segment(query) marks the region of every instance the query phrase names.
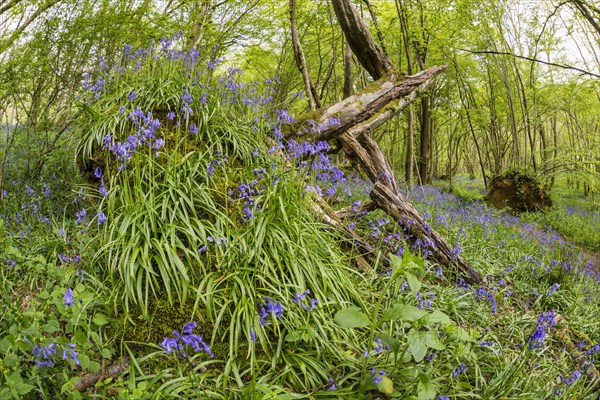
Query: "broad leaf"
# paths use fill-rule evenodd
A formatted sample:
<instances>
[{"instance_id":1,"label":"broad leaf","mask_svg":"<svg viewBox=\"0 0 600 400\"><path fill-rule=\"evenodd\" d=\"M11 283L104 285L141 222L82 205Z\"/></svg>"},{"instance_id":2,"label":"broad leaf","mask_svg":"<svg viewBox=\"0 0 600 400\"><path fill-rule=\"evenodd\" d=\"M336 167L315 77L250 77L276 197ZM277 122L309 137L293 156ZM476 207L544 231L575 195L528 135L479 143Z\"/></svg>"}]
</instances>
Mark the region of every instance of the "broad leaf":
<instances>
[{"instance_id":1,"label":"broad leaf","mask_svg":"<svg viewBox=\"0 0 600 400\"><path fill-rule=\"evenodd\" d=\"M409 349L410 349L415 361L419 362L423 360L427 352L427 345L426 345L424 333L418 331L414 329L408 333L407 337Z\"/></svg>"},{"instance_id":2,"label":"broad leaf","mask_svg":"<svg viewBox=\"0 0 600 400\"><path fill-rule=\"evenodd\" d=\"M421 283L416 276L408 272L405 272L406 277L410 288L412 292L416 294L421 288Z\"/></svg>"},{"instance_id":3,"label":"broad leaf","mask_svg":"<svg viewBox=\"0 0 600 400\"><path fill-rule=\"evenodd\" d=\"M334 318L334 322L338 325L345 328L361 328L370 325L370 322L367 316L362 312L360 308L354 306L338 311Z\"/></svg>"},{"instance_id":4,"label":"broad leaf","mask_svg":"<svg viewBox=\"0 0 600 400\"><path fill-rule=\"evenodd\" d=\"M441 311L435 310L428 316L427 321L430 324L436 323L440 323L442 325L448 325L452 323L452 322L449 316Z\"/></svg>"},{"instance_id":5,"label":"broad leaf","mask_svg":"<svg viewBox=\"0 0 600 400\"><path fill-rule=\"evenodd\" d=\"M391 321L391 320L398 321L407 321L411 322L416 321L427 315L426 311L421 310L414 306L401 303L396 303L386 311L380 321L380 322Z\"/></svg>"}]
</instances>

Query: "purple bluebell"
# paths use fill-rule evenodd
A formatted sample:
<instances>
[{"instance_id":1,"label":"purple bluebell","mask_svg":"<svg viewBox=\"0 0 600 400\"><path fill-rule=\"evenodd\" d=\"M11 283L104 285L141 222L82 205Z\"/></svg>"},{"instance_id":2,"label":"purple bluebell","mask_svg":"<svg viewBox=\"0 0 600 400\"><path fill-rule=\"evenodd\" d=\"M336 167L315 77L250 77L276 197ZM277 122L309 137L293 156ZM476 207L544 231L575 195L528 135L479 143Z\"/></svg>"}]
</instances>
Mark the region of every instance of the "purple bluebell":
<instances>
[{"instance_id":1,"label":"purple bluebell","mask_svg":"<svg viewBox=\"0 0 600 400\"><path fill-rule=\"evenodd\" d=\"M560 284L556 283L554 283L551 288L550 288L548 292L548 296L552 295L560 286Z\"/></svg>"},{"instance_id":2,"label":"purple bluebell","mask_svg":"<svg viewBox=\"0 0 600 400\"><path fill-rule=\"evenodd\" d=\"M265 327L266 323L265 317L266 319L270 313L276 318L280 318L283 316L284 310L283 306L278 302L274 301L267 297L265 297L265 304L260 306L260 314L259 312L260 320L260 324Z\"/></svg>"},{"instance_id":3,"label":"purple bluebell","mask_svg":"<svg viewBox=\"0 0 600 400\"><path fill-rule=\"evenodd\" d=\"M70 288L69 287L65 293L64 293L63 297L64 301L63 304L68 306L72 306L74 305L73 290Z\"/></svg>"},{"instance_id":4,"label":"purple bluebell","mask_svg":"<svg viewBox=\"0 0 600 400\"><path fill-rule=\"evenodd\" d=\"M386 374L384 370L378 370L377 368L373 368L371 371L372 377L373 382L376 384L382 381L382 376L383 378Z\"/></svg>"},{"instance_id":5,"label":"purple bluebell","mask_svg":"<svg viewBox=\"0 0 600 400\"><path fill-rule=\"evenodd\" d=\"M101 225L107 221L107 218L105 214L100 210L99 210L97 214L97 221L98 225Z\"/></svg>"}]
</instances>

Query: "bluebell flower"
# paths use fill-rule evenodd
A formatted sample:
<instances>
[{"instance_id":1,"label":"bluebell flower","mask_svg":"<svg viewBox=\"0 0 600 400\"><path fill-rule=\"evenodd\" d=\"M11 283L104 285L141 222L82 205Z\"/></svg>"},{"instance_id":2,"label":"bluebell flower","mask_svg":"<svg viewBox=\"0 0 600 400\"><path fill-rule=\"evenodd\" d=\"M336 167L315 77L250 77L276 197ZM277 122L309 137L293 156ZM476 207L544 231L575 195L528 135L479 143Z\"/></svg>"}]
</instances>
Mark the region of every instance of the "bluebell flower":
<instances>
[{"instance_id":1,"label":"bluebell flower","mask_svg":"<svg viewBox=\"0 0 600 400\"><path fill-rule=\"evenodd\" d=\"M454 369L451 374L452 378L455 378L460 374L466 371L466 367L464 363L462 363Z\"/></svg>"},{"instance_id":2,"label":"bluebell flower","mask_svg":"<svg viewBox=\"0 0 600 400\"><path fill-rule=\"evenodd\" d=\"M189 131L193 134L197 134L198 133L198 129L196 125L193 123L191 123L189 127Z\"/></svg>"},{"instance_id":3,"label":"bluebell flower","mask_svg":"<svg viewBox=\"0 0 600 400\"><path fill-rule=\"evenodd\" d=\"M100 209L97 214L97 221L98 225L100 225L107 221L107 218L105 214L104 214Z\"/></svg>"},{"instance_id":4,"label":"bluebell flower","mask_svg":"<svg viewBox=\"0 0 600 400\"><path fill-rule=\"evenodd\" d=\"M87 214L86 210L84 209L82 209L76 213L75 216L77 217L76 222L76 224L80 224L85 221Z\"/></svg>"},{"instance_id":5,"label":"bluebell flower","mask_svg":"<svg viewBox=\"0 0 600 400\"><path fill-rule=\"evenodd\" d=\"M172 111L171 111L167 113L166 118L169 120L173 120L175 117L175 113Z\"/></svg>"},{"instance_id":6,"label":"bluebell flower","mask_svg":"<svg viewBox=\"0 0 600 400\"><path fill-rule=\"evenodd\" d=\"M62 354L64 360L72 359L75 363L76 365L80 365L80 362L78 358L78 354L75 350L76 345L72 343L68 343L68 348L64 349L63 350L63 356Z\"/></svg>"},{"instance_id":7,"label":"bluebell flower","mask_svg":"<svg viewBox=\"0 0 600 400\"><path fill-rule=\"evenodd\" d=\"M548 292L548 296L552 295L560 286L560 284L556 283L554 283L551 288L550 288Z\"/></svg>"},{"instance_id":8,"label":"bluebell flower","mask_svg":"<svg viewBox=\"0 0 600 400\"><path fill-rule=\"evenodd\" d=\"M197 326L196 322L191 322L184 325L181 335L176 329L172 333L174 337L170 338L166 336L161 343L161 346L167 354L176 353L181 358L187 357L186 350L190 348L196 352L196 353L204 351L208 354L210 358L215 357L208 344L203 341L202 335L197 335L192 332Z\"/></svg>"},{"instance_id":9,"label":"bluebell flower","mask_svg":"<svg viewBox=\"0 0 600 400\"><path fill-rule=\"evenodd\" d=\"M265 297L265 304L260 306L260 314L259 312L260 319L260 323L262 326L266 326L266 322L265 317L266 319L270 313L276 318L282 318L284 310L283 306L279 303L270 299L271 298Z\"/></svg>"},{"instance_id":10,"label":"bluebell flower","mask_svg":"<svg viewBox=\"0 0 600 400\"><path fill-rule=\"evenodd\" d=\"M64 293L63 297L64 301L63 304L65 305L72 306L74 305L73 290L70 288L69 287L65 293Z\"/></svg>"},{"instance_id":11,"label":"bluebell flower","mask_svg":"<svg viewBox=\"0 0 600 400\"><path fill-rule=\"evenodd\" d=\"M337 390L337 386L334 379L333 378L329 378L328 380L330 384L330 387L326 390L329 391Z\"/></svg>"},{"instance_id":12,"label":"bluebell flower","mask_svg":"<svg viewBox=\"0 0 600 400\"><path fill-rule=\"evenodd\" d=\"M127 96L127 97L130 101L134 101L136 97L136 93L135 91L131 91Z\"/></svg>"},{"instance_id":13,"label":"bluebell flower","mask_svg":"<svg viewBox=\"0 0 600 400\"><path fill-rule=\"evenodd\" d=\"M382 377L386 375L385 371L383 370L378 370L377 368L373 368L371 372L373 381L376 384L382 381Z\"/></svg>"},{"instance_id":14,"label":"bluebell flower","mask_svg":"<svg viewBox=\"0 0 600 400\"><path fill-rule=\"evenodd\" d=\"M81 269L83 270L77 270L75 274L76 274L77 277L80 277L82 282L85 280L85 270Z\"/></svg>"}]
</instances>

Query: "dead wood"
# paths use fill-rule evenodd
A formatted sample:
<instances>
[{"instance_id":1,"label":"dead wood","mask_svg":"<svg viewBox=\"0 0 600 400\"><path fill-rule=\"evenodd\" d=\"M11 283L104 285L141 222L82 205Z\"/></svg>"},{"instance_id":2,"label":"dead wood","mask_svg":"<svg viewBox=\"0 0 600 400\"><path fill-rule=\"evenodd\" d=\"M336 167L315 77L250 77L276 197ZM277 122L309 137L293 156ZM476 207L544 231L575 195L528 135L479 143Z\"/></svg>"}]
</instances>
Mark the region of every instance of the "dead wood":
<instances>
[{"instance_id":1,"label":"dead wood","mask_svg":"<svg viewBox=\"0 0 600 400\"><path fill-rule=\"evenodd\" d=\"M88 388L94 386L98 382L104 379L109 378L114 378L122 374L129 366L130 362L128 357L121 358L117 363L113 364L107 368L104 373L90 373L83 376L77 381L74 384L74 389L80 392L85 392Z\"/></svg>"}]
</instances>

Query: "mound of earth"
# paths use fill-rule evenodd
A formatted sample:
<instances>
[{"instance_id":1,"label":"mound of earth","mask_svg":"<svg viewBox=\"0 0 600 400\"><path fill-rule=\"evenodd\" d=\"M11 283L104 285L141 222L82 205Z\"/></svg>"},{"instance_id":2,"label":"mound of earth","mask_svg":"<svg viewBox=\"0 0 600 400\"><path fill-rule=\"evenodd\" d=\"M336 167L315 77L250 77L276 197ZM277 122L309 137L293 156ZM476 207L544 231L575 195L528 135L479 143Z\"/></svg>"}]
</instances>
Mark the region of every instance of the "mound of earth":
<instances>
[{"instance_id":1,"label":"mound of earth","mask_svg":"<svg viewBox=\"0 0 600 400\"><path fill-rule=\"evenodd\" d=\"M551 198L545 188L534 178L526 174L519 172L508 172L493 179L489 187L489 191L484 200L488 204L498 209L503 209L507 208L517 212L541 210L552 206Z\"/></svg>"}]
</instances>

